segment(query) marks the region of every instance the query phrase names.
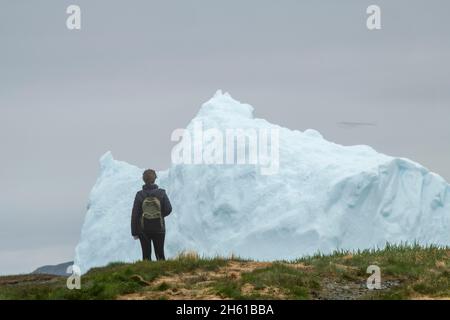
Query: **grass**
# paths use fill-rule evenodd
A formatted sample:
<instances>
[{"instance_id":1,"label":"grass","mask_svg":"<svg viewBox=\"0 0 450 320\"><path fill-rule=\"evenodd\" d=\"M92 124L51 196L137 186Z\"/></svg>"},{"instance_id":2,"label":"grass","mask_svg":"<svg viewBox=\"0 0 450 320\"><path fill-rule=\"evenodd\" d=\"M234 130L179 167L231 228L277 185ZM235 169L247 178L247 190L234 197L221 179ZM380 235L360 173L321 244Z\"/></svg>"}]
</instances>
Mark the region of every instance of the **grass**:
<instances>
[{"instance_id":1,"label":"grass","mask_svg":"<svg viewBox=\"0 0 450 320\"><path fill-rule=\"evenodd\" d=\"M397 280L400 284L389 290L376 291L366 298L383 299L406 299L424 296L435 297L450 297L450 249L433 246L423 247L415 245L387 245L384 249L358 251L353 253L349 252L336 252L330 256L317 255L300 259L296 261L312 267L316 273L330 277L357 279L367 278L366 270L369 265L376 265L380 267L382 280Z\"/></svg>"},{"instance_id":2,"label":"grass","mask_svg":"<svg viewBox=\"0 0 450 320\"><path fill-rule=\"evenodd\" d=\"M113 299L120 295L138 292L147 287L154 280L158 277L169 274L175 274L183 272L189 272L200 269L203 270L214 270L226 264L226 260L219 258L206 259L206 258L199 259L192 257L181 257L177 259L157 262L140 261L133 264L117 263L112 263L105 267L92 269L86 274L82 276L82 285L80 290L68 290L66 286L66 279L62 278L55 282L38 284L33 283L20 285L0 285L0 299L50 299L54 300L65 299ZM165 290L163 283L158 290Z\"/></svg>"},{"instance_id":3,"label":"grass","mask_svg":"<svg viewBox=\"0 0 450 320\"><path fill-rule=\"evenodd\" d=\"M282 263L275 262L271 266L255 270L251 272L243 273L240 279L236 280L225 278L217 282L214 287L218 293L227 298L240 299L274 299L280 298L303 299L307 299L311 298L310 289L317 289L320 287L319 280L316 275L312 275L300 269L293 268ZM252 289L250 294L242 294L244 285Z\"/></svg>"},{"instance_id":4,"label":"grass","mask_svg":"<svg viewBox=\"0 0 450 320\"><path fill-rule=\"evenodd\" d=\"M157 262L139 262L132 264L114 263L102 268L92 269L82 277L82 288L78 290L67 290L64 277L48 281L24 281L13 284L7 282L9 277L0 277L0 299L114 299L121 295L141 293L152 299L162 299L177 298L180 292L194 292L199 299L204 292L221 298L242 299L393 299L430 298L450 298L450 248L422 247L415 245L389 245L382 249L351 252L339 251L329 255L319 254L294 260L260 264L260 267L247 268L249 264L259 265L254 262L242 260L235 257L230 259L220 258L200 258L196 256L181 256L172 260ZM391 284L380 290L369 291L364 285L368 276L366 272L368 265L378 265L381 270L382 283ZM243 269L238 275L222 271L232 262ZM169 279L175 276L179 276L178 282L157 280L162 278ZM186 275L185 279L179 275Z\"/></svg>"}]
</instances>

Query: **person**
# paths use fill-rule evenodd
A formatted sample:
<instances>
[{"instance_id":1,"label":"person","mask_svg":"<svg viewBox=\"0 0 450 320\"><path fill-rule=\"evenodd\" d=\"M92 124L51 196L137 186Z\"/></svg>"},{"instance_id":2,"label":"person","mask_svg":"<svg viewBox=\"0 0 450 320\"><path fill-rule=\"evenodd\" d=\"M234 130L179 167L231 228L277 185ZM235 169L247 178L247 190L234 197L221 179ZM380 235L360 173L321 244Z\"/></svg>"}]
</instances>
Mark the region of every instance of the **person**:
<instances>
[{"instance_id":1,"label":"person","mask_svg":"<svg viewBox=\"0 0 450 320\"><path fill-rule=\"evenodd\" d=\"M160 189L155 183L157 176L155 170L149 169L144 171L143 176L144 184L141 190L136 194L132 211L131 220L131 233L135 240L139 239L142 249L143 260L151 260L152 242L155 252L156 260L165 260L164 250L165 230L166 232L164 218L168 216L172 211L172 207L169 199L164 189Z\"/></svg>"}]
</instances>

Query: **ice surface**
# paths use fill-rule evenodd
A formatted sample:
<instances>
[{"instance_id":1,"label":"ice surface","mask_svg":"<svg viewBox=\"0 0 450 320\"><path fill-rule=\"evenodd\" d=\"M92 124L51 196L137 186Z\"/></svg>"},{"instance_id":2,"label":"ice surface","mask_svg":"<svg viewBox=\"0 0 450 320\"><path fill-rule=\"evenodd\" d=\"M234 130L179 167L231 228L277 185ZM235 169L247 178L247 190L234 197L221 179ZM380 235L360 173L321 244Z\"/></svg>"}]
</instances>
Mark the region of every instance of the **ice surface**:
<instances>
[{"instance_id":1,"label":"ice surface","mask_svg":"<svg viewBox=\"0 0 450 320\"><path fill-rule=\"evenodd\" d=\"M233 254L260 260L290 259L318 252L328 253L336 249L359 249L385 246L386 242L395 243L416 241L422 244L450 245L450 185L440 177L418 164L407 159L390 157L379 153L367 146L343 146L325 140L318 131L310 129L303 132L287 129L253 117L253 108L219 92L210 100L205 103L186 129L193 131L193 123L200 120L206 128L218 128L222 130L233 128L278 129L280 133L279 142L279 170L277 174L263 176L256 165L214 165L182 164L172 165L167 171L159 172L158 184L166 189L173 205L173 213L167 218L166 255L170 257L183 250L193 250L208 256ZM140 189L142 169L114 159L109 151L100 159L101 173L90 195L89 206L75 255L75 262L83 271L115 261L134 261L141 258L139 242L131 239L130 228L131 209L136 191Z\"/></svg>"}]
</instances>

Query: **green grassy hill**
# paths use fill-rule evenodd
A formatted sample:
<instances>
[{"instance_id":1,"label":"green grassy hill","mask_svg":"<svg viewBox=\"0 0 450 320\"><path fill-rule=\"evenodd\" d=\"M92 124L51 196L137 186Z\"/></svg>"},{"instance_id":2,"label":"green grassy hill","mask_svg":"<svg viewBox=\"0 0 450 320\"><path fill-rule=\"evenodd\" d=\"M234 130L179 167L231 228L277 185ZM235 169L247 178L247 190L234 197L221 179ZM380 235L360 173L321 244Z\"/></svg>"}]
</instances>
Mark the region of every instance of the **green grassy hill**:
<instances>
[{"instance_id":1,"label":"green grassy hill","mask_svg":"<svg viewBox=\"0 0 450 320\"><path fill-rule=\"evenodd\" d=\"M81 277L81 290L68 290L66 286L66 278L48 275L23 275L0 277L0 299L450 299L450 248L408 246L388 246L381 250L368 250L357 252L337 252L331 255L317 255L292 261L266 262L255 262L232 257L228 259L222 258L205 259L192 254L184 254L174 259L160 262L114 263L105 267L93 269ZM366 289L367 269L368 265L378 265L381 270L382 289L378 290L370 290Z\"/></svg>"}]
</instances>

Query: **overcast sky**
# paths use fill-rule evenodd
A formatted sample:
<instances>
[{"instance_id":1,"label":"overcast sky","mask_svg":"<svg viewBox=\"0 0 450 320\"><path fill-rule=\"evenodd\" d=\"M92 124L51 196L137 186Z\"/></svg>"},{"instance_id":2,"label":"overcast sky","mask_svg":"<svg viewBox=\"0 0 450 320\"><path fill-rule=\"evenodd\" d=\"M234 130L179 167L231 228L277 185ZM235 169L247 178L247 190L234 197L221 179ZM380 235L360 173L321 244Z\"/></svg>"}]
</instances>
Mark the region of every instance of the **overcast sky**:
<instances>
[{"instance_id":1,"label":"overcast sky","mask_svg":"<svg viewBox=\"0 0 450 320\"><path fill-rule=\"evenodd\" d=\"M256 116L292 129L316 128L327 139L344 145L367 144L384 153L413 159L450 181L450 1L363 1L298 1L236 1L191 0L187 1L60 1L15 1L1 1L0 9L0 274L28 272L39 266L72 260L86 210L87 199L98 173L98 157L110 149L116 158L144 167L164 169L170 165L171 133L174 129L185 127L201 105L219 89L230 92L233 97L254 106ZM366 28L366 7L375 3L381 7L382 30L370 31ZM81 31L71 31L66 28L66 7L74 3L81 7Z\"/></svg>"}]
</instances>

